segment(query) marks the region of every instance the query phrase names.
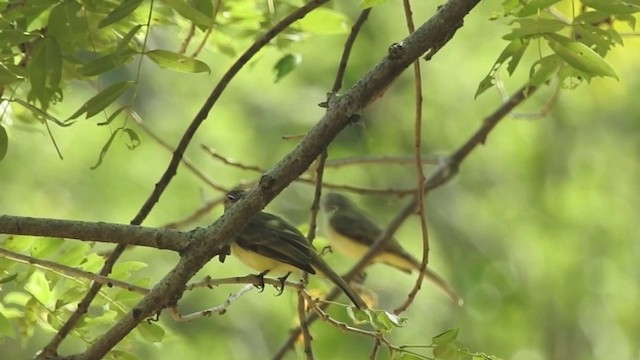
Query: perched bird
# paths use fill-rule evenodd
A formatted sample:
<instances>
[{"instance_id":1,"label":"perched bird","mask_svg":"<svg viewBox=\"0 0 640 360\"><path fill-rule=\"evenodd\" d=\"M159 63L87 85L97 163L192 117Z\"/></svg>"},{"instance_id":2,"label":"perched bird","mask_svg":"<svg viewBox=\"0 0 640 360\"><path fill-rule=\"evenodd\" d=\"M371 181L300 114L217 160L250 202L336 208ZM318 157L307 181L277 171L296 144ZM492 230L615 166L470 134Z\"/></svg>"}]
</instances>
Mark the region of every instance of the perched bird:
<instances>
[{"instance_id":1,"label":"perched bird","mask_svg":"<svg viewBox=\"0 0 640 360\"><path fill-rule=\"evenodd\" d=\"M280 278L283 282L290 273L299 269L314 275L318 270L344 291L357 308L366 309L368 305L350 287L340 276L333 271L325 261L321 259L307 239L298 229L279 217L265 212L260 212L250 220L246 227L237 235L231 244L231 254L239 259L243 263L264 275L268 273L282 273L286 274ZM237 189L229 192L225 200L225 209L229 208L245 195L246 191Z\"/></svg>"},{"instance_id":2,"label":"perched bird","mask_svg":"<svg viewBox=\"0 0 640 360\"><path fill-rule=\"evenodd\" d=\"M357 258L361 258L377 238L382 234L383 230L369 217L346 197L336 193L329 193L324 197L323 206L326 215L325 220L325 234L332 247L345 255ZM407 273L420 270L421 262L401 247L397 240L391 238L379 253L373 258L372 262L384 263ZM462 300L443 278L431 270L427 268L424 276L439 287L455 304L462 305Z\"/></svg>"}]
</instances>

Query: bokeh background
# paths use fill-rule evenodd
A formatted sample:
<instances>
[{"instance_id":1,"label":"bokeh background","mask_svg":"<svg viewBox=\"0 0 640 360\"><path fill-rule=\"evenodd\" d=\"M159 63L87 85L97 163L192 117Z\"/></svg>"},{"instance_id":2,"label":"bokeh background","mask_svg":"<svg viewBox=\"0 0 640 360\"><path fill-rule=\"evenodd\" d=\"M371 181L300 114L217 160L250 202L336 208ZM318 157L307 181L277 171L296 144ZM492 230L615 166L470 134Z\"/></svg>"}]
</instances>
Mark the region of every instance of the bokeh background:
<instances>
[{"instance_id":1,"label":"bokeh background","mask_svg":"<svg viewBox=\"0 0 640 360\"><path fill-rule=\"evenodd\" d=\"M465 299L464 307L454 307L432 286L425 286L406 315L409 324L387 335L394 344L429 344L432 336L451 328L460 328L460 342L471 349L513 360L566 359L640 359L640 268L640 237L635 227L640 217L640 116L638 64L639 40L629 37L624 48L615 48L609 58L621 80L597 79L574 90L563 92L548 115L531 120L505 119L463 164L456 179L427 196L431 246L430 266L449 280ZM142 145L132 151L125 146L126 139L118 136L99 169L90 170L114 128L95 126L98 120L81 121L69 128L52 128L65 159L60 161L43 128L31 127L37 132L11 128L9 152L0 165L0 214L129 223L167 166L171 153L141 131ZM268 169L296 145L296 140L283 140L281 136L306 132L325 111L317 106L331 87L345 35L315 36L296 45L303 61L297 70L276 84L272 69L280 54L269 48L233 81L188 148L186 156L214 182L229 187L259 178L259 174L227 166L211 158L199 147L203 143L229 158ZM494 89L474 100L475 90L506 43L499 38L507 32L506 20L487 21L500 4L482 1L450 43L428 63L423 62L424 94L424 154L447 154L463 143L502 99ZM142 359L267 358L278 349L295 323L296 296L290 291L277 298L269 287L262 293L252 292L234 303L224 315L178 324L163 314L161 324L167 333L162 344L133 342L129 349ZM144 61L136 108L150 129L174 146L214 85L233 59L207 50L202 57L214 71L211 75L173 73ZM410 155L413 150L413 82L408 71L373 105L362 114L362 121L342 131L328 150L330 158L382 155ZM374 10L353 51L345 82L349 87L386 53L388 46L407 35L400 2L390 0ZM183 218L222 193L207 186L183 166L143 225L160 226ZM362 165L326 170L326 181L363 187L402 188L414 186L415 168L405 165ZM344 333L319 322L312 327L316 359L366 358L373 344L370 339ZM366 286L377 294L380 307L391 309L401 303L414 283L412 276L377 265L369 268ZM296 182L267 207L303 228L308 226L313 187ZM147 263L133 277L156 282L177 262L176 254L135 247L123 259ZM186 292L179 305L184 314L221 304L238 285ZM401 197L348 195L385 226L406 201ZM2 338L0 352L30 359L53 335L38 328L31 337ZM246 275L249 270L232 257L225 264L212 260L197 277ZM89 87L76 83L55 111L64 118L87 100ZM415 254L421 253L420 225L414 216L403 225L396 237ZM155 29L150 42L176 48L185 32L177 27ZM537 54L531 48L514 78L504 78L508 90L519 88ZM516 111L527 114L539 111L554 91L547 87ZM184 229L210 224L223 212L219 206ZM354 261L333 253L327 259L337 270L346 271ZM436 4L422 4L414 10L418 23L434 12ZM63 344L62 351L77 351L85 344L73 339ZM339 8L355 19L357 7L339 3ZM135 66L109 76L131 76ZM310 285L323 292L329 284L315 281ZM346 319L340 311L332 312L338 319ZM384 350L379 358L390 358Z\"/></svg>"}]
</instances>

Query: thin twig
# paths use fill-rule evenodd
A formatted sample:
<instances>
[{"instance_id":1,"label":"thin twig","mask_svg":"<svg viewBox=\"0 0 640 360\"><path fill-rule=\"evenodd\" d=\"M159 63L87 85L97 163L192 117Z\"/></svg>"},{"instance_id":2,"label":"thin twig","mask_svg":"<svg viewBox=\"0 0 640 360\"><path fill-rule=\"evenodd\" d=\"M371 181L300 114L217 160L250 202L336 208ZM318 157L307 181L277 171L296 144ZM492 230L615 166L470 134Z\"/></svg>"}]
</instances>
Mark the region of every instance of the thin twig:
<instances>
[{"instance_id":1,"label":"thin twig","mask_svg":"<svg viewBox=\"0 0 640 360\"><path fill-rule=\"evenodd\" d=\"M189 27L188 31L178 51L179 54L184 54L186 51L195 33L196 25L192 22Z\"/></svg>"},{"instance_id":2,"label":"thin twig","mask_svg":"<svg viewBox=\"0 0 640 360\"><path fill-rule=\"evenodd\" d=\"M506 102L501 105L495 112L484 119L483 123L469 139L462 145L427 178L424 189L426 193L444 184L456 174L459 166L474 148L483 143L495 125L519 104L535 93L538 88L528 85L523 87ZM360 260L344 277L347 282L361 271L381 249L384 245L383 241L388 241L406 218L416 210L416 200L415 196L398 214ZM300 327L292 330L289 337L278 350L272 359L276 360L282 359L288 350L292 347L300 333ZM333 299L340 294L340 289L334 288L325 296L327 300ZM318 319L310 316L308 320L309 324Z\"/></svg>"},{"instance_id":3,"label":"thin twig","mask_svg":"<svg viewBox=\"0 0 640 360\"><path fill-rule=\"evenodd\" d=\"M395 79L420 56L430 49L443 46L463 18L478 4L480 0L449 0L434 15L412 34L394 46L382 60L357 82L329 105L329 110L307 133L304 139L266 173L262 176L257 187L248 192L245 198L226 212L222 217L205 229L195 229L190 235L193 240L182 253L178 262L150 291L133 309L97 338L84 352L66 357L66 359L85 360L101 358L137 326L140 322L164 308L175 304L183 294L186 282L196 274L212 257L221 253L243 226L295 179L300 176L336 136L340 132L352 123L354 114L359 113L373 101L383 88ZM169 166L140 212L140 216L144 218L159 198L175 173L181 155L198 127L220 94L215 92L184 136ZM298 16L282 27L283 28L324 2L312 1L295 12ZM437 178L431 185L441 185L453 176ZM281 27L277 26L267 36L270 40ZM226 84L233 75L224 76ZM230 72L234 74L238 69L234 67Z\"/></svg>"},{"instance_id":4,"label":"thin twig","mask_svg":"<svg viewBox=\"0 0 640 360\"><path fill-rule=\"evenodd\" d=\"M213 209L217 206L223 203L225 196L220 196L215 198L211 199L204 203L201 207L197 209L187 216L181 219L172 221L161 226L161 228L172 229L177 229L184 228L188 225L198 220L203 216L209 213Z\"/></svg>"},{"instance_id":5,"label":"thin twig","mask_svg":"<svg viewBox=\"0 0 640 360\"><path fill-rule=\"evenodd\" d=\"M417 188L416 197L418 201L418 210L417 214L420 220L423 248L421 265L418 276L414 285L407 298L399 307L394 310L394 314L399 314L407 309L414 300L421 287L424 278L428 263L430 248L424 201L425 197L423 195L424 191L425 179L422 162L422 104L423 100L422 89L422 80L420 64L417 60L414 65L415 107L415 126L414 135L415 161L417 181ZM403 0L403 6L409 33L413 33L415 29L411 7L409 0Z\"/></svg>"},{"instance_id":6,"label":"thin twig","mask_svg":"<svg viewBox=\"0 0 640 360\"><path fill-rule=\"evenodd\" d=\"M80 278L84 278L109 287L116 287L120 288L143 295L146 295L149 291L149 289L136 285L115 279L78 269L54 262L40 259L14 252L6 249L0 248L0 257L25 264L29 264L42 269L64 276L74 279Z\"/></svg>"},{"instance_id":7,"label":"thin twig","mask_svg":"<svg viewBox=\"0 0 640 360\"><path fill-rule=\"evenodd\" d=\"M372 8L371 7L362 11L353 26L348 37L346 39L340 62L332 88L332 93L334 94L338 92L342 87L344 76L353 45L356 39L359 34L362 27L367 20L370 12Z\"/></svg>"},{"instance_id":8,"label":"thin twig","mask_svg":"<svg viewBox=\"0 0 640 360\"><path fill-rule=\"evenodd\" d=\"M76 309L50 340L36 356L36 359L47 359L56 355L58 347L75 326L85 313L87 313L90 305L99 292L102 286L100 283L94 282L83 298L78 304ZM126 248L125 244L118 244L106 260L99 274L103 276L110 274L115 264ZM153 10L153 2L150 2L148 14L147 13L146 26L147 30L143 42L142 49L145 50L148 39ZM140 212L131 222L132 225L140 225L146 216L150 211L152 206L150 206L144 216L140 216ZM137 83L140 79L141 69L143 61L143 57L139 58L137 66ZM133 102L137 96L137 92L135 92Z\"/></svg>"},{"instance_id":9,"label":"thin twig","mask_svg":"<svg viewBox=\"0 0 640 360\"><path fill-rule=\"evenodd\" d=\"M328 159L326 162L325 167L329 167L336 168L346 166L364 164L415 164L415 155L403 156L386 156L369 156L353 157L334 159ZM422 164L431 165L438 165L441 161L442 155L430 155L426 156L422 155Z\"/></svg>"},{"instance_id":10,"label":"thin twig","mask_svg":"<svg viewBox=\"0 0 640 360\"><path fill-rule=\"evenodd\" d=\"M305 298L303 294L304 289L298 289L298 316L300 324L302 335L304 347L304 352L307 360L313 360L314 358L312 349L311 344L312 337L306 324L306 303Z\"/></svg>"},{"instance_id":11,"label":"thin twig","mask_svg":"<svg viewBox=\"0 0 640 360\"><path fill-rule=\"evenodd\" d=\"M323 187L337 191L349 192L359 194L391 196L407 196L415 193L416 189L381 189L365 188L348 185L343 185L323 182ZM219 160L228 165L236 167L245 170L264 174L267 170L255 165L247 165L225 157L219 154L214 150L205 145L201 145L202 149L214 158ZM299 177L293 181L314 185L316 184L316 180L311 178Z\"/></svg>"},{"instance_id":12,"label":"thin twig","mask_svg":"<svg viewBox=\"0 0 640 360\"><path fill-rule=\"evenodd\" d=\"M379 350L380 348L381 342L379 338L376 338L374 341L373 347L371 353L369 357L370 360L374 360L377 359Z\"/></svg>"},{"instance_id":13,"label":"thin twig","mask_svg":"<svg viewBox=\"0 0 640 360\"><path fill-rule=\"evenodd\" d=\"M182 164L189 170L198 178L212 188L219 191L225 193L229 191L229 189L215 183L211 180L203 173L199 170L197 168L185 154L181 159ZM142 119L136 111L130 110L128 113L136 122L139 128L144 132L162 147L172 153L173 149L167 142L162 139L156 134L144 123Z\"/></svg>"},{"instance_id":14,"label":"thin twig","mask_svg":"<svg viewBox=\"0 0 640 360\"><path fill-rule=\"evenodd\" d=\"M232 294L230 294L223 304L207 309L193 313L183 315L178 311L177 307L171 307L171 315L174 321L179 322L188 322L193 320L197 318L209 317L215 314L221 315L225 314L228 307L234 302L242 296L247 293L255 289L255 286L252 284L248 284L239 290Z\"/></svg>"},{"instance_id":15,"label":"thin twig","mask_svg":"<svg viewBox=\"0 0 640 360\"><path fill-rule=\"evenodd\" d=\"M193 58L197 57L204 47L208 39L211 34L216 22L217 16L221 7L222 0L216 0L212 16L213 22L207 29L200 43L196 49L192 54L191 57Z\"/></svg>"}]
</instances>

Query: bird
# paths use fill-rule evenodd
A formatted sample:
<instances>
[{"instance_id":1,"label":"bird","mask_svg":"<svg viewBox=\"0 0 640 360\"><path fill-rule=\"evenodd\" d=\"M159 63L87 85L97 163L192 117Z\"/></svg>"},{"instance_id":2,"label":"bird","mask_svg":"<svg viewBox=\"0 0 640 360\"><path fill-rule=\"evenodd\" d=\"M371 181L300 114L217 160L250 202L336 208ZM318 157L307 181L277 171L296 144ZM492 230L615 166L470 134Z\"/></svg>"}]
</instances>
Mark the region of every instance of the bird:
<instances>
[{"instance_id":1,"label":"bird","mask_svg":"<svg viewBox=\"0 0 640 360\"><path fill-rule=\"evenodd\" d=\"M368 309L367 303L336 273L330 267L317 253L312 245L297 228L276 215L261 211L249 221L247 225L235 236L230 246L231 254L236 257L247 266L259 272L261 277L269 273L284 273L285 275L279 279L283 282L291 272L301 270L311 274L322 273L343 291L358 309ZM227 193L224 203L225 211L246 195L246 191L241 189L234 189Z\"/></svg>"},{"instance_id":2,"label":"bird","mask_svg":"<svg viewBox=\"0 0 640 360\"><path fill-rule=\"evenodd\" d=\"M325 235L332 248L345 255L355 258L362 258L370 247L383 231L371 218L344 195L332 192L324 195L323 208L325 215ZM387 242L383 248L370 262L377 263L383 263L398 269L406 273L418 272L421 267L421 262L405 250L396 239L392 238ZM435 272L427 268L424 275L439 288L457 305L462 305L463 301L445 280Z\"/></svg>"}]
</instances>

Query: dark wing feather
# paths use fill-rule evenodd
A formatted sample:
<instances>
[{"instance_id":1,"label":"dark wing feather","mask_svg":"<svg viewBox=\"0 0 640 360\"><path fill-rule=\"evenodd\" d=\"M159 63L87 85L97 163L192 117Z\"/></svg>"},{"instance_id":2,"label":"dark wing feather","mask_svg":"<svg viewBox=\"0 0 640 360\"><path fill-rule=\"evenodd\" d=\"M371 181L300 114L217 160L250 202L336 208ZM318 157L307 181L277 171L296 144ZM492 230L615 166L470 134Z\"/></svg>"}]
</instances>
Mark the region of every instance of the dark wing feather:
<instances>
[{"instance_id":1,"label":"dark wing feather","mask_svg":"<svg viewBox=\"0 0 640 360\"><path fill-rule=\"evenodd\" d=\"M268 213L262 212L254 217L250 222L236 238L236 243L243 248L257 253L264 256L293 266L312 274L316 273L311 264L314 250L302 233L294 227L278 217Z\"/></svg>"},{"instance_id":2,"label":"dark wing feather","mask_svg":"<svg viewBox=\"0 0 640 360\"><path fill-rule=\"evenodd\" d=\"M335 231L360 243L367 246L371 246L376 239L382 234L383 230L378 227L370 218L358 211L343 209L337 209L329 216L329 224ZM418 261L401 247L397 240L392 239L385 245L384 250L397 255L419 265Z\"/></svg>"}]
</instances>

